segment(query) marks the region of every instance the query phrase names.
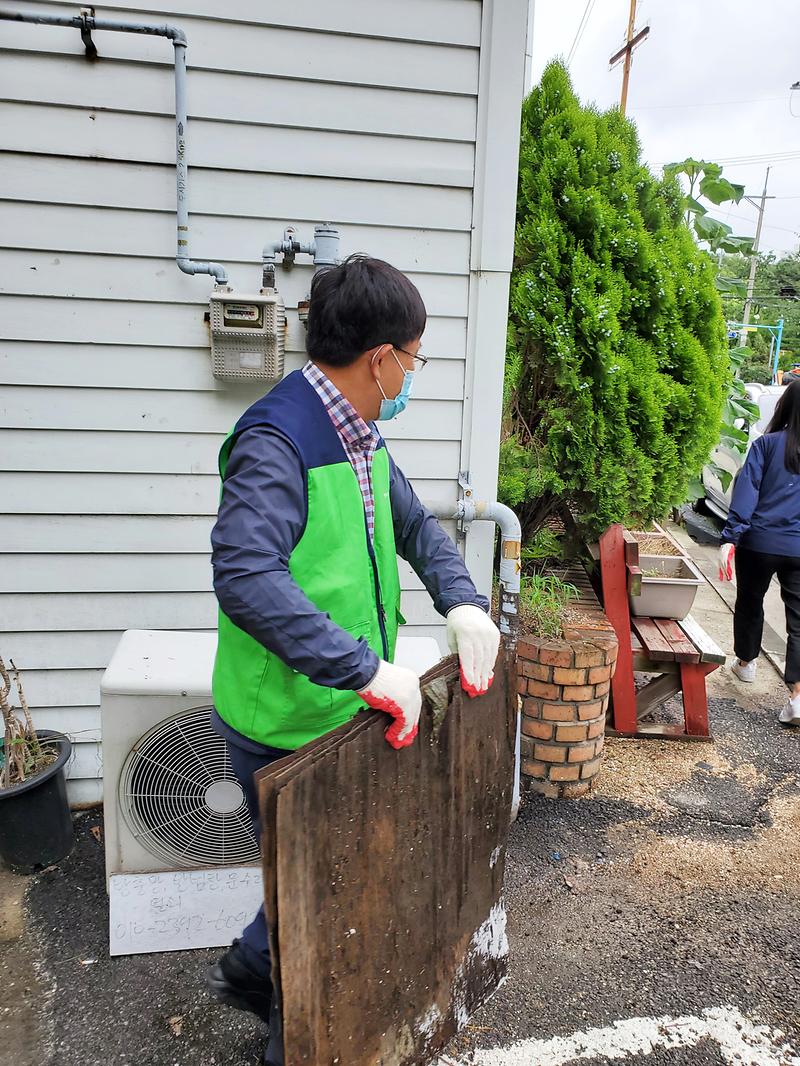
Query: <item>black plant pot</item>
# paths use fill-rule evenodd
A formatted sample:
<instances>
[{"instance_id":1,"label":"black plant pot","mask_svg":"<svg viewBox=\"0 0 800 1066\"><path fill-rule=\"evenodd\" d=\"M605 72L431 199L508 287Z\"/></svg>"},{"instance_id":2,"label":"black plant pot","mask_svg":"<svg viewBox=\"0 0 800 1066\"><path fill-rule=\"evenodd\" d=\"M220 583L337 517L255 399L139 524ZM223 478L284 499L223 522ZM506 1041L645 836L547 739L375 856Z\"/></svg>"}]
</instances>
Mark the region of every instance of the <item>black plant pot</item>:
<instances>
[{"instance_id":1,"label":"black plant pot","mask_svg":"<svg viewBox=\"0 0 800 1066\"><path fill-rule=\"evenodd\" d=\"M60 750L56 761L40 773L22 783L6 788L0 788L0 858L12 871L28 874L55 863L67 856L72 848L74 837L73 824L67 800L64 769L71 753L71 741L62 734L48 730L39 730L37 734L40 741L58 746Z\"/></svg>"}]
</instances>

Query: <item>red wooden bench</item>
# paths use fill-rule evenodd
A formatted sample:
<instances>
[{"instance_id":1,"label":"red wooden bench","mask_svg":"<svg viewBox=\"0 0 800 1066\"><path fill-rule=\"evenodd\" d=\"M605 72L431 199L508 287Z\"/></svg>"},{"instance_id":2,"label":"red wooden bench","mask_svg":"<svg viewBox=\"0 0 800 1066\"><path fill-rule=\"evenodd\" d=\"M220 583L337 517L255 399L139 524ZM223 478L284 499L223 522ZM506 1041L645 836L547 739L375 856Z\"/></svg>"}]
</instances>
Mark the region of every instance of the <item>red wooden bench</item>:
<instances>
[{"instance_id":1,"label":"red wooden bench","mask_svg":"<svg viewBox=\"0 0 800 1066\"><path fill-rule=\"evenodd\" d=\"M599 540L600 584L605 612L617 635L619 650L616 672L612 681L613 728L608 731L617 735L710 740L706 686L706 677L725 662L725 656L716 644L690 616L680 622L663 619L631 616L628 597L638 595L642 586L637 541L619 525L612 525ZM683 724L645 723L641 720L658 706L680 692L683 699ZM637 691L634 680L634 672L653 675L651 680Z\"/></svg>"}]
</instances>

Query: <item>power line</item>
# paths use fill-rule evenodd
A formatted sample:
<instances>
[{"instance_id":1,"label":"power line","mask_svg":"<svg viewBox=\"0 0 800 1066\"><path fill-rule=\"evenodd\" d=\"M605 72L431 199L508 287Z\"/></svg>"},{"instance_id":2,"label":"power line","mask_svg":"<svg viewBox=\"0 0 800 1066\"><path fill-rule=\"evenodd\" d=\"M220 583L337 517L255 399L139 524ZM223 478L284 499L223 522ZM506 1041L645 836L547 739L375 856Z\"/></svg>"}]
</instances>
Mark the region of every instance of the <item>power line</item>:
<instances>
[{"instance_id":1,"label":"power line","mask_svg":"<svg viewBox=\"0 0 800 1066\"><path fill-rule=\"evenodd\" d=\"M726 106L731 106L754 103L771 102L784 100L784 97L772 97L768 98L754 98L743 100L733 100L713 102L697 103L684 103L661 105L638 105L630 110L672 109L695 108L702 108Z\"/></svg>"},{"instance_id":2,"label":"power line","mask_svg":"<svg viewBox=\"0 0 800 1066\"><path fill-rule=\"evenodd\" d=\"M571 62L582 37L594 6L596 0L588 0L567 58L567 67Z\"/></svg>"},{"instance_id":3,"label":"power line","mask_svg":"<svg viewBox=\"0 0 800 1066\"><path fill-rule=\"evenodd\" d=\"M800 151L792 150L792 151L760 153L746 153L736 156L717 158L715 162L731 164L745 160L749 160L761 162L769 162L775 160L789 160L800 156Z\"/></svg>"},{"instance_id":4,"label":"power line","mask_svg":"<svg viewBox=\"0 0 800 1066\"><path fill-rule=\"evenodd\" d=\"M738 221L758 222L758 218L750 216L736 213L735 206L728 209L725 218L728 219L733 217ZM800 232L796 231L789 227L785 227L778 225L764 223L763 228L782 231L791 233L796 236L800 236Z\"/></svg>"},{"instance_id":5,"label":"power line","mask_svg":"<svg viewBox=\"0 0 800 1066\"><path fill-rule=\"evenodd\" d=\"M765 163L769 163L774 166L797 161L800 157L800 151L782 154L746 155L734 157L716 158L714 162L731 166L751 166L756 165L761 166ZM652 164L662 168L668 163Z\"/></svg>"},{"instance_id":6,"label":"power line","mask_svg":"<svg viewBox=\"0 0 800 1066\"><path fill-rule=\"evenodd\" d=\"M767 191L770 168L767 166L762 195L758 209L758 221L755 235L752 246L753 254L751 261L747 289L747 296L745 300L742 322L745 327L749 324L758 263L756 252L758 252L767 196ZM743 329L739 338L739 347L743 348L747 346L747 332Z\"/></svg>"}]
</instances>

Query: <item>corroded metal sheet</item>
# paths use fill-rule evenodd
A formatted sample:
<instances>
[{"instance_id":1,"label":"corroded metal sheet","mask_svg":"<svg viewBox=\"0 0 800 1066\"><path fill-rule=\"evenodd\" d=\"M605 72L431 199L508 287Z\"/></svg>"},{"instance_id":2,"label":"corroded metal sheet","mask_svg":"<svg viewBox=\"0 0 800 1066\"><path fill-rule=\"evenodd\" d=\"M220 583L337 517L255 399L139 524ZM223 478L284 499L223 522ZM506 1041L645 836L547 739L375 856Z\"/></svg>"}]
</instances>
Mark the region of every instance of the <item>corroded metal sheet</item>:
<instances>
[{"instance_id":1,"label":"corroded metal sheet","mask_svg":"<svg viewBox=\"0 0 800 1066\"><path fill-rule=\"evenodd\" d=\"M460 692L457 660L450 658L423 677L424 702L418 741L398 753L385 743L386 715L371 711L260 773L266 906L282 1008L286 1065L410 1066L429 1062L505 976L507 945L501 893L512 797L516 700L508 662L498 664L495 682L487 695L471 700Z\"/></svg>"}]
</instances>

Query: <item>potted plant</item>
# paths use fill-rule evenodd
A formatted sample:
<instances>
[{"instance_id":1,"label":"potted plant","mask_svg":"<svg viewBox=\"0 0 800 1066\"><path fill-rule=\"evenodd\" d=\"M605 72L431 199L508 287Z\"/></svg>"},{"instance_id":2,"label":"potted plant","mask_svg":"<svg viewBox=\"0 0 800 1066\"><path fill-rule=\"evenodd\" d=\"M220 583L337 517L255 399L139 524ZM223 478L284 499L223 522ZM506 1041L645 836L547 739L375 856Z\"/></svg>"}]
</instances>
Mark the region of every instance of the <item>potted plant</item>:
<instances>
[{"instance_id":1,"label":"potted plant","mask_svg":"<svg viewBox=\"0 0 800 1066\"><path fill-rule=\"evenodd\" d=\"M697 591L706 580L691 559L686 556L671 557L641 554L639 560L641 575L641 588L637 595L629 594L630 613L636 617L648 617L683 621L691 611Z\"/></svg>"},{"instance_id":2,"label":"potted plant","mask_svg":"<svg viewBox=\"0 0 800 1066\"><path fill-rule=\"evenodd\" d=\"M631 531L638 545L638 565L641 571L641 589L629 597L630 613L635 616L654 617L679 621L685 619L691 610L698 589L705 579L684 549L659 525L654 523L651 531Z\"/></svg>"},{"instance_id":3,"label":"potted plant","mask_svg":"<svg viewBox=\"0 0 800 1066\"><path fill-rule=\"evenodd\" d=\"M664 531L658 528L650 531L632 531L632 535L636 540L639 546L640 556L674 558L681 558L687 556L685 550L671 537Z\"/></svg>"},{"instance_id":4,"label":"potted plant","mask_svg":"<svg viewBox=\"0 0 800 1066\"><path fill-rule=\"evenodd\" d=\"M521 700L521 769L531 790L548 797L577 798L589 792L600 769L610 685L617 654L616 636L578 569L564 568L562 577L551 573L536 573L522 578L520 598L520 634L518 644L518 690ZM582 590L568 579L574 575Z\"/></svg>"},{"instance_id":5,"label":"potted plant","mask_svg":"<svg viewBox=\"0 0 800 1066\"><path fill-rule=\"evenodd\" d=\"M50 730L35 730L18 671L10 659L20 707L21 715L11 705L12 682L4 661L0 656L0 708L4 729L0 750L0 859L17 872L30 873L56 862L68 855L73 843L73 827L67 799L64 769L71 753L71 744L66 736Z\"/></svg>"}]
</instances>

